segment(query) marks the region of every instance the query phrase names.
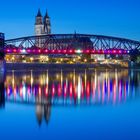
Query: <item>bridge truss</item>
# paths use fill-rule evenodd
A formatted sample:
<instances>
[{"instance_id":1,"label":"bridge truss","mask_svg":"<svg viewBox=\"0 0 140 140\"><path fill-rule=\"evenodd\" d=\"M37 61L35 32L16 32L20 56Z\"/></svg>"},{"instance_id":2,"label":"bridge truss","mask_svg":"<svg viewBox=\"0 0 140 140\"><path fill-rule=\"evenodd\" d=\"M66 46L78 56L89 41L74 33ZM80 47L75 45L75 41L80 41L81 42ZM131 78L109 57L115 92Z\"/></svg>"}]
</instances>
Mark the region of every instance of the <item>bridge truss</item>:
<instances>
[{"instance_id":1,"label":"bridge truss","mask_svg":"<svg viewBox=\"0 0 140 140\"><path fill-rule=\"evenodd\" d=\"M112 37L108 36L97 35L77 34L53 34L49 35L33 36L19 38L7 40L5 42L4 50L6 54L73 54L77 53L94 54L120 54L139 55L140 53L140 42L132 40L121 38Z\"/></svg>"}]
</instances>

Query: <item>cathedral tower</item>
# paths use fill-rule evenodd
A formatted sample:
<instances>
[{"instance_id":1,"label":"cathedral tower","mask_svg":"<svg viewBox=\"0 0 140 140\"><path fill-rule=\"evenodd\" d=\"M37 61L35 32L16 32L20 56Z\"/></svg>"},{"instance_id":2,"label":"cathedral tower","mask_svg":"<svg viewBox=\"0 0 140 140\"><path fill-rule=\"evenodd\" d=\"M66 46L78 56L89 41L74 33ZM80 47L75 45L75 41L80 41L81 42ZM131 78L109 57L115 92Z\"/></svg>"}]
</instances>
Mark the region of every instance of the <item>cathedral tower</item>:
<instances>
[{"instance_id":1,"label":"cathedral tower","mask_svg":"<svg viewBox=\"0 0 140 140\"><path fill-rule=\"evenodd\" d=\"M42 17L40 9L39 8L38 13L36 17L35 26L35 35L38 36L44 34L44 28L43 21L43 17Z\"/></svg>"},{"instance_id":2,"label":"cathedral tower","mask_svg":"<svg viewBox=\"0 0 140 140\"><path fill-rule=\"evenodd\" d=\"M50 17L48 16L48 12L46 10L46 13L44 17L44 33L47 34L51 34L51 28Z\"/></svg>"}]
</instances>

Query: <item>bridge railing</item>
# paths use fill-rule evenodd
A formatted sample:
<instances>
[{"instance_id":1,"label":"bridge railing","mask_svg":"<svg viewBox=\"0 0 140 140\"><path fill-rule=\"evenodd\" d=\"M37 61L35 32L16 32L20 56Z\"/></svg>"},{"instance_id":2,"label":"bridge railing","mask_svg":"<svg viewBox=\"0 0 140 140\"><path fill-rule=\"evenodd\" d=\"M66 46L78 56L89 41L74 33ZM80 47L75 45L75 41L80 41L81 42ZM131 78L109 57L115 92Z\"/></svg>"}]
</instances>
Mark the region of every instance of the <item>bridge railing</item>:
<instances>
[{"instance_id":1,"label":"bridge railing","mask_svg":"<svg viewBox=\"0 0 140 140\"><path fill-rule=\"evenodd\" d=\"M137 52L138 55L140 51L140 42L138 41L128 39L112 37L108 36L95 35L79 34L52 34L52 35L32 36L19 38L8 40L6 40L5 44L6 54L9 48L14 51L14 49L19 49L24 50L24 49L28 51L29 48L31 52L36 49L39 51L40 48L43 53L42 49L43 50L47 50L45 51L48 52L53 53L53 52L57 53L60 51L61 53L66 51L67 52L71 50L83 50L84 53L84 50L88 51L89 49L91 54L94 50L97 53L101 53L99 52L104 51L104 53L107 53L107 51L112 51L112 54L116 49L118 52L118 54L123 50L127 52L131 52L131 54L133 54Z\"/></svg>"}]
</instances>

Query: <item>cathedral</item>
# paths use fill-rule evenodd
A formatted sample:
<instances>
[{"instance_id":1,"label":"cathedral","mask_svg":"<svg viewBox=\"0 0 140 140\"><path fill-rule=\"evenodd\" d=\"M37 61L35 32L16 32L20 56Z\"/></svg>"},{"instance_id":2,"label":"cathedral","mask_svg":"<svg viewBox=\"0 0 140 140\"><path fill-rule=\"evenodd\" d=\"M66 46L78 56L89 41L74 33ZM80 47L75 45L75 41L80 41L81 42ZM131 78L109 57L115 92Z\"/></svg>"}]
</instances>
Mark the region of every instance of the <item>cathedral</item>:
<instances>
[{"instance_id":1,"label":"cathedral","mask_svg":"<svg viewBox=\"0 0 140 140\"><path fill-rule=\"evenodd\" d=\"M51 29L50 16L49 18L47 10L46 13L44 17L42 15L40 9L39 9L36 17L35 26L35 35L37 36L42 35L46 35L51 34Z\"/></svg>"}]
</instances>

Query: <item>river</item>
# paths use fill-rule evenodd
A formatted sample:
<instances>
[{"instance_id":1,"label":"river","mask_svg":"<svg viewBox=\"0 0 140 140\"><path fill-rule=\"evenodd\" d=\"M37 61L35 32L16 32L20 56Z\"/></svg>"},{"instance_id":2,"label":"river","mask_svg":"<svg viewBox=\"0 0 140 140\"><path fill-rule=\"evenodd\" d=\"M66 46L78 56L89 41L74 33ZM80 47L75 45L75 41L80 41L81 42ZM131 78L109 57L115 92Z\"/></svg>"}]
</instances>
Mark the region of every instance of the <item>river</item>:
<instances>
[{"instance_id":1,"label":"river","mask_svg":"<svg viewBox=\"0 0 140 140\"><path fill-rule=\"evenodd\" d=\"M90 140L95 139L140 139L140 108L140 70L129 70L125 69L113 70L98 70L94 69L90 70L76 70L78 69L66 70L62 69L58 70L50 70L34 70L20 71L11 70L0 74L0 139L50 139L59 139L63 140L68 139Z\"/></svg>"}]
</instances>

